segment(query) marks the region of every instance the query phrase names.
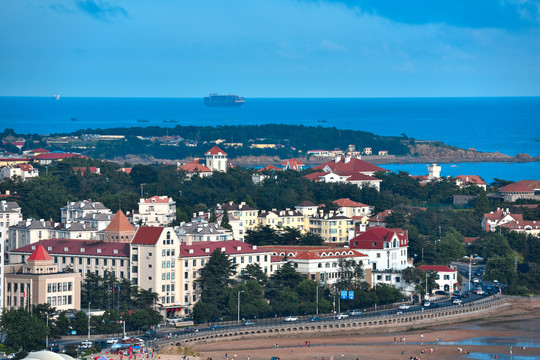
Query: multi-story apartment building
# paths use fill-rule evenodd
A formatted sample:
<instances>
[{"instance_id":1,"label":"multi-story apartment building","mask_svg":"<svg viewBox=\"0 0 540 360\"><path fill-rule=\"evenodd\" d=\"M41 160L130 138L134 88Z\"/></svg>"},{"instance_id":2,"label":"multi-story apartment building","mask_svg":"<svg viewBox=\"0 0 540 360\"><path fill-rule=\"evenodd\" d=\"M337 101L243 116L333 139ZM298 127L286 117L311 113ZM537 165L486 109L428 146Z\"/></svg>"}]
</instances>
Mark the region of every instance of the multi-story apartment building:
<instances>
[{"instance_id":1,"label":"multi-story apartment building","mask_svg":"<svg viewBox=\"0 0 540 360\"><path fill-rule=\"evenodd\" d=\"M65 224L64 223L58 224L52 229L50 230L49 234L50 238L67 239L101 240L100 233L95 225L91 224L82 223L76 222Z\"/></svg>"},{"instance_id":2,"label":"multi-story apartment building","mask_svg":"<svg viewBox=\"0 0 540 360\"><path fill-rule=\"evenodd\" d=\"M139 204L139 209L133 213L133 220L134 224L149 226L166 226L172 223L176 218L176 202L166 196L154 196L147 199L141 198Z\"/></svg>"},{"instance_id":3,"label":"multi-story apartment building","mask_svg":"<svg viewBox=\"0 0 540 360\"><path fill-rule=\"evenodd\" d=\"M307 278L317 282L324 286L332 287L339 279L340 270L339 263L339 259L352 260L361 263L364 271L363 277L357 280L372 283L371 265L368 256L356 250L344 248L340 248L324 246L284 246L274 245L272 246L262 246L261 248L271 252L273 256L287 257L287 261L291 263L295 270L303 275Z\"/></svg>"},{"instance_id":4,"label":"multi-story apartment building","mask_svg":"<svg viewBox=\"0 0 540 360\"><path fill-rule=\"evenodd\" d=\"M23 181L32 178L39 176L39 169L35 168L30 164L16 164L7 166L0 169L0 179L9 179L15 176L20 177Z\"/></svg>"},{"instance_id":5,"label":"multi-story apartment building","mask_svg":"<svg viewBox=\"0 0 540 360\"><path fill-rule=\"evenodd\" d=\"M29 307L32 305L47 303L53 307L60 311L69 310L80 310L81 282L81 276L79 273L63 272L59 272L52 258L42 245L37 245L24 264L9 267L9 272L5 274L5 286L4 303L6 309L15 309L19 307Z\"/></svg>"},{"instance_id":6,"label":"multi-story apartment building","mask_svg":"<svg viewBox=\"0 0 540 360\"><path fill-rule=\"evenodd\" d=\"M2 200L0 203L0 229L4 229L1 231L5 231L5 238L1 239L3 241L1 246L5 246L5 249L9 249L10 245L10 236L9 227L18 223L23 220L22 213L20 206L16 202L10 201L6 201Z\"/></svg>"},{"instance_id":7,"label":"multi-story apartment building","mask_svg":"<svg viewBox=\"0 0 540 360\"><path fill-rule=\"evenodd\" d=\"M41 240L51 238L50 233L56 225L53 221L46 221L43 219L38 220L36 219L28 219L26 220L22 220L15 224L9 227L9 242L6 248L8 251L17 249L26 245L35 243Z\"/></svg>"},{"instance_id":8,"label":"multi-story apartment building","mask_svg":"<svg viewBox=\"0 0 540 360\"><path fill-rule=\"evenodd\" d=\"M343 215L335 213L333 211L327 214L320 212L308 218L309 224L309 231L319 235L328 243L347 243L347 242L354 232L354 224L352 219Z\"/></svg>"},{"instance_id":9,"label":"multi-story apartment building","mask_svg":"<svg viewBox=\"0 0 540 360\"><path fill-rule=\"evenodd\" d=\"M209 223L204 221L200 222L183 223L176 227L174 229L181 243L190 243L200 241L228 241L233 240L233 232L230 230L217 225L220 223Z\"/></svg>"},{"instance_id":10,"label":"multi-story apartment building","mask_svg":"<svg viewBox=\"0 0 540 360\"><path fill-rule=\"evenodd\" d=\"M258 222L259 226L268 226L274 229L278 230L282 230L288 227L296 229L303 233L307 232L304 221L304 216L300 211L288 209L284 210L279 210L273 209L270 211L263 210L259 212L258 218Z\"/></svg>"},{"instance_id":11,"label":"multi-story apartment building","mask_svg":"<svg viewBox=\"0 0 540 360\"><path fill-rule=\"evenodd\" d=\"M200 299L200 288L197 282L201 270L209 260L212 254L216 249L228 255L237 266L235 278L243 275L248 264L259 264L262 269L266 274L271 275L272 270L271 257L271 253L256 246L247 244L239 241L209 242L195 242L191 244L184 243L180 244L180 253L178 258L177 277L179 281L178 293L179 305L178 309L180 312L170 316L187 314L191 312L194 304Z\"/></svg>"},{"instance_id":12,"label":"multi-story apartment building","mask_svg":"<svg viewBox=\"0 0 540 360\"><path fill-rule=\"evenodd\" d=\"M57 272L61 272L65 269L68 268L84 276L87 272L91 272L102 277L106 271L113 272L117 278L129 278L129 243L114 243L96 240L51 239L46 239L9 251L9 262L14 265L24 263L40 244L50 254Z\"/></svg>"},{"instance_id":13,"label":"multi-story apartment building","mask_svg":"<svg viewBox=\"0 0 540 360\"><path fill-rule=\"evenodd\" d=\"M61 223L68 223L87 216L89 214L94 214L98 213L105 214L112 214L111 210L106 207L100 202L93 202L90 200L82 200L84 201L72 202L68 202L66 207L61 207Z\"/></svg>"},{"instance_id":14,"label":"multi-story apartment building","mask_svg":"<svg viewBox=\"0 0 540 360\"><path fill-rule=\"evenodd\" d=\"M216 205L216 212L221 212L226 209L228 213L243 222L244 229L243 230L242 237L244 236L247 230L253 230L257 227L258 223L258 209L252 207L248 205L244 202L238 204L231 202L220 204Z\"/></svg>"},{"instance_id":15,"label":"multi-story apartment building","mask_svg":"<svg viewBox=\"0 0 540 360\"><path fill-rule=\"evenodd\" d=\"M226 172L227 170L227 154L217 146L215 146L205 153L206 161L206 165L211 171Z\"/></svg>"},{"instance_id":16,"label":"multi-story apartment building","mask_svg":"<svg viewBox=\"0 0 540 360\"><path fill-rule=\"evenodd\" d=\"M373 208L368 205L358 202L353 201L348 198L342 198L332 202L339 206L338 211L345 216L350 218L357 217L361 217L370 216Z\"/></svg>"},{"instance_id":17,"label":"multi-story apartment building","mask_svg":"<svg viewBox=\"0 0 540 360\"><path fill-rule=\"evenodd\" d=\"M157 293L162 315L170 314L172 309L176 309L180 304L180 298L178 293L177 268L178 249L180 248L180 242L173 228L169 227L152 227L140 226L130 244L131 260L131 281L140 287Z\"/></svg>"}]
</instances>

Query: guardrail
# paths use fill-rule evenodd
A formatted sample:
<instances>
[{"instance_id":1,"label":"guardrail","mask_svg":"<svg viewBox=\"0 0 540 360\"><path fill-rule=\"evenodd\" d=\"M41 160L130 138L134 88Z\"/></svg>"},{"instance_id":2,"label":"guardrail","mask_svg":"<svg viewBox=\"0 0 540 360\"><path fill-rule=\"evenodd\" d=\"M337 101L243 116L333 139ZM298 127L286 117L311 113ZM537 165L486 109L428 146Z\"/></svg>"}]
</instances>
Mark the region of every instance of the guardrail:
<instances>
[{"instance_id":1,"label":"guardrail","mask_svg":"<svg viewBox=\"0 0 540 360\"><path fill-rule=\"evenodd\" d=\"M350 330L395 325L404 325L422 321L454 316L488 309L506 302L505 297L489 297L459 305L442 306L438 308L408 311L400 314L387 314L367 316L363 315L338 320L332 318L314 322L307 321L285 322L277 322L265 324L257 324L249 326L238 326L212 330L208 330L191 333L173 333L160 339L156 339L151 343L155 347L169 343L175 345L182 345L187 342L211 341L249 336L278 336L301 332L323 331L335 329L341 329Z\"/></svg>"}]
</instances>

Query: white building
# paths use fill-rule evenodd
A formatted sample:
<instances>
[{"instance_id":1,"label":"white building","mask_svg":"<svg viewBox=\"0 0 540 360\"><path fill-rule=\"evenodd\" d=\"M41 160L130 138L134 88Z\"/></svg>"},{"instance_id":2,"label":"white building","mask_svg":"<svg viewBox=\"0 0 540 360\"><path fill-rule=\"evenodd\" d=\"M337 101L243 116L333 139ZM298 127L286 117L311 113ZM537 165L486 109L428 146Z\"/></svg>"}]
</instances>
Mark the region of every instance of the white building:
<instances>
[{"instance_id":1,"label":"white building","mask_svg":"<svg viewBox=\"0 0 540 360\"><path fill-rule=\"evenodd\" d=\"M32 178L39 176L39 169L35 168L30 164L16 164L7 166L0 169L0 179L9 179L15 176L21 177L23 181Z\"/></svg>"},{"instance_id":2,"label":"white building","mask_svg":"<svg viewBox=\"0 0 540 360\"><path fill-rule=\"evenodd\" d=\"M138 224L146 226L166 226L172 223L176 218L176 203L170 198L166 196L154 196L147 199L141 198L139 204L139 209L133 213L133 220L134 224Z\"/></svg>"},{"instance_id":3,"label":"white building","mask_svg":"<svg viewBox=\"0 0 540 360\"><path fill-rule=\"evenodd\" d=\"M101 202L93 202L90 200L82 200L84 201L72 202L68 202L66 207L61 207L61 223L67 223L85 217L90 214L94 214L98 213L105 214L112 214L111 210L103 205Z\"/></svg>"},{"instance_id":4,"label":"white building","mask_svg":"<svg viewBox=\"0 0 540 360\"><path fill-rule=\"evenodd\" d=\"M457 270L446 266L436 265L422 265L418 268L423 271L436 271L436 276L435 281L438 287L434 290L443 290L451 293L456 289L455 287L458 282L457 275Z\"/></svg>"},{"instance_id":5,"label":"white building","mask_svg":"<svg viewBox=\"0 0 540 360\"><path fill-rule=\"evenodd\" d=\"M54 229L57 224L53 222L42 219L38 220L34 219L29 219L25 220L22 220L15 224L9 227L9 242L6 247L6 251L14 250L19 248L42 240L51 238L50 231Z\"/></svg>"},{"instance_id":6,"label":"white building","mask_svg":"<svg viewBox=\"0 0 540 360\"><path fill-rule=\"evenodd\" d=\"M372 211L373 207L362 203L353 201L348 198L342 198L332 202L338 205L338 211L347 217L351 218L355 217L359 217L370 216Z\"/></svg>"},{"instance_id":7,"label":"white building","mask_svg":"<svg viewBox=\"0 0 540 360\"><path fill-rule=\"evenodd\" d=\"M315 281L324 286L332 287L339 279L339 259L353 260L359 263L361 260L364 271L364 277L359 281L365 281L371 284L372 279L371 272L371 265L368 256L356 250L345 248L339 248L324 246L262 246L261 248L271 252L273 256L286 257L288 262L295 268L295 270L309 279Z\"/></svg>"},{"instance_id":8,"label":"white building","mask_svg":"<svg viewBox=\"0 0 540 360\"><path fill-rule=\"evenodd\" d=\"M195 242L206 241L228 241L233 240L233 232L218 225L218 223L210 223L203 221L199 222L183 223L176 227L174 229L181 243L191 244Z\"/></svg>"},{"instance_id":9,"label":"white building","mask_svg":"<svg viewBox=\"0 0 540 360\"><path fill-rule=\"evenodd\" d=\"M226 172L227 170L227 154L217 146L215 146L205 153L206 159L206 165L211 171Z\"/></svg>"}]
</instances>

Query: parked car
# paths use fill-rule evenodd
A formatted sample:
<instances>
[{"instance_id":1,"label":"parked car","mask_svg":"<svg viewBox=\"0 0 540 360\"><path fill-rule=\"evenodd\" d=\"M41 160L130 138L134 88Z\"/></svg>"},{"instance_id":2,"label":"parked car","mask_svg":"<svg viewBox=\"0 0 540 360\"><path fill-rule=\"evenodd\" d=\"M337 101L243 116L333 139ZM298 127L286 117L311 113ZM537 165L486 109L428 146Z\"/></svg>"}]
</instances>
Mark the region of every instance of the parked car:
<instances>
[{"instance_id":1,"label":"parked car","mask_svg":"<svg viewBox=\"0 0 540 360\"><path fill-rule=\"evenodd\" d=\"M351 310L347 313L351 316L359 316L363 313L359 310Z\"/></svg>"},{"instance_id":2,"label":"parked car","mask_svg":"<svg viewBox=\"0 0 540 360\"><path fill-rule=\"evenodd\" d=\"M338 314L337 314L336 318L340 320L349 317L349 315L345 313L340 313Z\"/></svg>"},{"instance_id":3,"label":"parked car","mask_svg":"<svg viewBox=\"0 0 540 360\"><path fill-rule=\"evenodd\" d=\"M308 319L310 320L308 321L312 322L321 321L322 319L316 316L314 316Z\"/></svg>"},{"instance_id":4,"label":"parked car","mask_svg":"<svg viewBox=\"0 0 540 360\"><path fill-rule=\"evenodd\" d=\"M118 342L119 340L115 338L110 338L106 340L107 344L114 344Z\"/></svg>"},{"instance_id":5,"label":"parked car","mask_svg":"<svg viewBox=\"0 0 540 360\"><path fill-rule=\"evenodd\" d=\"M431 302L428 300L422 300L421 304L423 307L427 307L431 306Z\"/></svg>"},{"instance_id":6,"label":"parked car","mask_svg":"<svg viewBox=\"0 0 540 360\"><path fill-rule=\"evenodd\" d=\"M284 321L287 322L293 322L298 320L298 318L294 316L289 316L285 318Z\"/></svg>"},{"instance_id":7,"label":"parked car","mask_svg":"<svg viewBox=\"0 0 540 360\"><path fill-rule=\"evenodd\" d=\"M438 290L434 292L436 293L434 294L441 295L447 295L445 296L449 295L449 293L443 290Z\"/></svg>"},{"instance_id":8,"label":"parked car","mask_svg":"<svg viewBox=\"0 0 540 360\"><path fill-rule=\"evenodd\" d=\"M186 332L198 332L199 330L197 328L193 327L189 326L191 327L187 327L183 330Z\"/></svg>"},{"instance_id":9,"label":"parked car","mask_svg":"<svg viewBox=\"0 0 540 360\"><path fill-rule=\"evenodd\" d=\"M403 304L399 306L399 309L404 310L408 310L410 307L410 305L408 304Z\"/></svg>"},{"instance_id":10,"label":"parked car","mask_svg":"<svg viewBox=\"0 0 540 360\"><path fill-rule=\"evenodd\" d=\"M243 321L245 322L241 325L246 326L252 326L256 324L252 321Z\"/></svg>"},{"instance_id":11,"label":"parked car","mask_svg":"<svg viewBox=\"0 0 540 360\"><path fill-rule=\"evenodd\" d=\"M86 349L90 348L94 345L93 344L91 340L85 340L81 342L80 347Z\"/></svg>"},{"instance_id":12,"label":"parked car","mask_svg":"<svg viewBox=\"0 0 540 360\"><path fill-rule=\"evenodd\" d=\"M221 329L224 327L222 326L217 325L213 325L208 328L211 330L216 330Z\"/></svg>"},{"instance_id":13,"label":"parked car","mask_svg":"<svg viewBox=\"0 0 540 360\"><path fill-rule=\"evenodd\" d=\"M459 298L456 298L451 302L455 305L462 305L463 301L463 300Z\"/></svg>"}]
</instances>

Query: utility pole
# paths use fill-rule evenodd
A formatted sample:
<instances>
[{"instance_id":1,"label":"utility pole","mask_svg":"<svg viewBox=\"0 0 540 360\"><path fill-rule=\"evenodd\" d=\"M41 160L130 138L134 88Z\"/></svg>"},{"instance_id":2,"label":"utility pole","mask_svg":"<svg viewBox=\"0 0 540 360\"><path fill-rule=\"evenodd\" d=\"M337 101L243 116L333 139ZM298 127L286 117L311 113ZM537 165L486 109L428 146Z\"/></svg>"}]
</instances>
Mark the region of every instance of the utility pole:
<instances>
[{"instance_id":1,"label":"utility pole","mask_svg":"<svg viewBox=\"0 0 540 360\"><path fill-rule=\"evenodd\" d=\"M319 286L317 282L316 287L316 315L318 315L318 303L319 305L318 298L318 288Z\"/></svg>"},{"instance_id":2,"label":"utility pole","mask_svg":"<svg viewBox=\"0 0 540 360\"><path fill-rule=\"evenodd\" d=\"M238 293L238 297L237 302L238 300L237 318L238 324L240 324L240 294L244 292L244 290L239 290Z\"/></svg>"},{"instance_id":3,"label":"utility pole","mask_svg":"<svg viewBox=\"0 0 540 360\"><path fill-rule=\"evenodd\" d=\"M49 315L50 314L46 313L46 324L47 328L46 343L46 349L48 349L49 332L49 324L48 326Z\"/></svg>"},{"instance_id":4,"label":"utility pole","mask_svg":"<svg viewBox=\"0 0 540 360\"><path fill-rule=\"evenodd\" d=\"M91 302L89 302L88 305L88 314L87 312L88 320L88 340L90 340L90 308Z\"/></svg>"},{"instance_id":5,"label":"utility pole","mask_svg":"<svg viewBox=\"0 0 540 360\"><path fill-rule=\"evenodd\" d=\"M471 290L471 281L472 265L472 255L469 255L469 293Z\"/></svg>"}]
</instances>

